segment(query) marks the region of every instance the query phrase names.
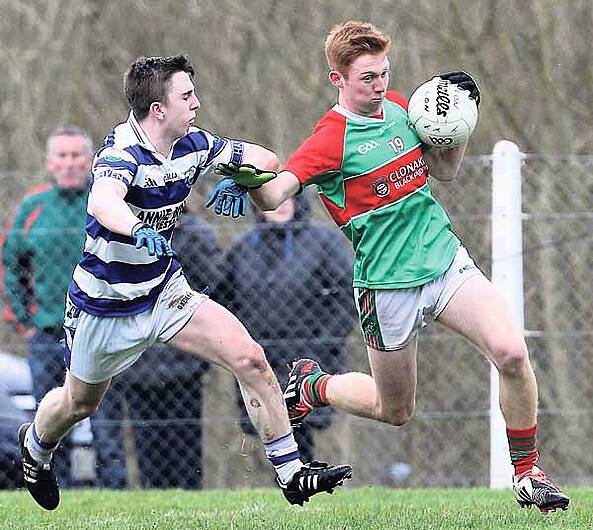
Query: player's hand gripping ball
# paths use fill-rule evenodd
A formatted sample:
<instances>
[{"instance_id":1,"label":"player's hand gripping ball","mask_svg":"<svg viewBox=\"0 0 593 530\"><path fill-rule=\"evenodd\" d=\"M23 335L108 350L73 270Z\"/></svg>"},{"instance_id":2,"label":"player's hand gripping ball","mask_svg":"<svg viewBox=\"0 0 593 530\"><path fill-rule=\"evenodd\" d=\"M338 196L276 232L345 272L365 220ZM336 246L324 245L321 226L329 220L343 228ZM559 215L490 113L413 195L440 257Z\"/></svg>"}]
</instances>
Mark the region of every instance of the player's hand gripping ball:
<instances>
[{"instance_id":1,"label":"player's hand gripping ball","mask_svg":"<svg viewBox=\"0 0 593 530\"><path fill-rule=\"evenodd\" d=\"M456 78L450 80L437 76L419 86L410 97L408 107L408 117L410 125L414 128L423 143L436 148L452 148L467 142L471 135L476 125L478 117L479 90L476 83L469 75L461 71L452 74L464 74L469 80L466 84L456 82ZM472 87L467 86L471 81ZM444 78L450 74L443 74Z\"/></svg>"}]
</instances>

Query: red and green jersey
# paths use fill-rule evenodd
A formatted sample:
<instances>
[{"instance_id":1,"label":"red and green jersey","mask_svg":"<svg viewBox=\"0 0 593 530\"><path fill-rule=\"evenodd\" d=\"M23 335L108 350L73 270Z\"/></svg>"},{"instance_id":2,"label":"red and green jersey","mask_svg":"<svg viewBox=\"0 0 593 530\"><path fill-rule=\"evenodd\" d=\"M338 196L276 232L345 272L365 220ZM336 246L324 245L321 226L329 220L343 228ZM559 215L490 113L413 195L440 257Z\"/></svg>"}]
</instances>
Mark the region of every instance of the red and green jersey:
<instances>
[{"instance_id":1,"label":"red and green jersey","mask_svg":"<svg viewBox=\"0 0 593 530\"><path fill-rule=\"evenodd\" d=\"M398 289L415 287L431 281L442 274L452 262L460 242L451 230L450 220L442 207L431 194L428 177L429 169L423 157L420 140L407 121L407 102L397 92L387 92L381 117L368 117L355 115L337 104L319 120L312 134L289 159L284 168L297 176L303 186L316 184L324 205L337 224L352 243L355 251L354 286L381 289Z\"/></svg>"}]
</instances>

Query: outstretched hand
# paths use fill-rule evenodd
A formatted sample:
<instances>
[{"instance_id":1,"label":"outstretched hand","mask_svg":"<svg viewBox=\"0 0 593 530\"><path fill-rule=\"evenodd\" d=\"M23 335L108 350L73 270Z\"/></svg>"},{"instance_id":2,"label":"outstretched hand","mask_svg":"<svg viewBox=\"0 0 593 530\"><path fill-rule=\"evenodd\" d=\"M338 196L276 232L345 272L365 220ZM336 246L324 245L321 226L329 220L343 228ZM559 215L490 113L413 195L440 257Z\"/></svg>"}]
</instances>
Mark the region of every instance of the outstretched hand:
<instances>
[{"instance_id":1,"label":"outstretched hand","mask_svg":"<svg viewBox=\"0 0 593 530\"><path fill-rule=\"evenodd\" d=\"M247 188L257 188L268 182L276 177L277 173L273 171L261 170L250 164L237 164L233 162L229 162L228 164L219 163L214 171L217 174L232 179L238 184Z\"/></svg>"},{"instance_id":2,"label":"outstretched hand","mask_svg":"<svg viewBox=\"0 0 593 530\"><path fill-rule=\"evenodd\" d=\"M214 213L217 215L231 216L233 218L237 218L246 215L247 207L247 187L240 185L231 178L228 177L221 180L209 195L205 206L208 208L214 204Z\"/></svg>"},{"instance_id":3,"label":"outstretched hand","mask_svg":"<svg viewBox=\"0 0 593 530\"><path fill-rule=\"evenodd\" d=\"M439 77L458 85L461 89L470 91L470 98L475 100L478 107L481 99L479 86L474 78L466 72L462 71L455 71L453 72L439 74Z\"/></svg>"}]
</instances>

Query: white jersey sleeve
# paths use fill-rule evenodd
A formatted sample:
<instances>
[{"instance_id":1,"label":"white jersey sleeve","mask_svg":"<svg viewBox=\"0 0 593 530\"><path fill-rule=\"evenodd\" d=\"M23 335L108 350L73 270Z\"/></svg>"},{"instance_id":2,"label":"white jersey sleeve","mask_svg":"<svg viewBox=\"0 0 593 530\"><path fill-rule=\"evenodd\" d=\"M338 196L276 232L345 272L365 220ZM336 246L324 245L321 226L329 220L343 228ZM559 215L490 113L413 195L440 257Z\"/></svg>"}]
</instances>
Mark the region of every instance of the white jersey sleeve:
<instances>
[{"instance_id":1,"label":"white jersey sleeve","mask_svg":"<svg viewBox=\"0 0 593 530\"><path fill-rule=\"evenodd\" d=\"M114 147L107 147L98 152L93 162L92 171L93 182L102 178L109 178L117 180L123 183L128 189L138 170L138 164L134 157L129 153L122 149Z\"/></svg>"}]
</instances>

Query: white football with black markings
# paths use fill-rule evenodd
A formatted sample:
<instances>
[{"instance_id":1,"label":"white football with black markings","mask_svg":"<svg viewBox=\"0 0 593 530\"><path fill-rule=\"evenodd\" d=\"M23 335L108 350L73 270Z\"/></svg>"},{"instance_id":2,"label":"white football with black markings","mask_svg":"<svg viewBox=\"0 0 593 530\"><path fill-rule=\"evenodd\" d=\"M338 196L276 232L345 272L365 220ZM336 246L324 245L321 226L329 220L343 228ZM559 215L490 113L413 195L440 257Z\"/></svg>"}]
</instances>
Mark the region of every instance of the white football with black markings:
<instances>
[{"instance_id":1,"label":"white football with black markings","mask_svg":"<svg viewBox=\"0 0 593 530\"><path fill-rule=\"evenodd\" d=\"M460 89L457 84L452 83L437 76L419 86L410 97L408 107L408 116L410 125L415 129L422 142L433 147L441 148L454 147L467 142L474 130L478 119L478 109L475 101L469 97L470 93L468 90Z\"/></svg>"}]
</instances>

